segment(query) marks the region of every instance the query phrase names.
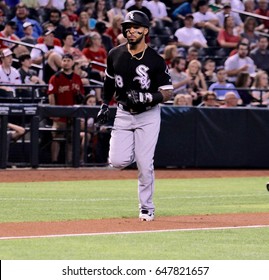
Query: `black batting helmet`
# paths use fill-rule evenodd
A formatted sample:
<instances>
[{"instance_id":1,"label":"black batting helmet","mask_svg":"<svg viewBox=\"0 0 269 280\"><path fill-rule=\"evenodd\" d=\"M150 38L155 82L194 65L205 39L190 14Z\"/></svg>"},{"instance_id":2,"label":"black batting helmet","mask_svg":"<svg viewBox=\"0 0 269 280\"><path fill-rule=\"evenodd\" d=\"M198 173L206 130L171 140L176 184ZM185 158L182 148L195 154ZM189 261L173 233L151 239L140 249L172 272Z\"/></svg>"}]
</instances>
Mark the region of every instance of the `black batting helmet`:
<instances>
[{"instance_id":1,"label":"black batting helmet","mask_svg":"<svg viewBox=\"0 0 269 280\"><path fill-rule=\"evenodd\" d=\"M123 33L125 36L125 31L124 33L125 27L126 25L132 23L130 24L135 24L139 26L142 26L148 28L150 27L150 22L148 16L144 13L140 11L136 10L129 12L125 17L124 21L121 24L123 28Z\"/></svg>"}]
</instances>

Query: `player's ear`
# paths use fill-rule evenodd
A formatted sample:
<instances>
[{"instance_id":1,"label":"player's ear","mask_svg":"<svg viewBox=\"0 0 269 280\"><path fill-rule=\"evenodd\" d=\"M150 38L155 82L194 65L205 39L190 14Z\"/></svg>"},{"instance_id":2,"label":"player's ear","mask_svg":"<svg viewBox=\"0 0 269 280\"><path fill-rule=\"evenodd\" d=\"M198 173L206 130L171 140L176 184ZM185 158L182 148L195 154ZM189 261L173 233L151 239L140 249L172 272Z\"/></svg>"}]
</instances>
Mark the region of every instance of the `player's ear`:
<instances>
[{"instance_id":1,"label":"player's ear","mask_svg":"<svg viewBox=\"0 0 269 280\"><path fill-rule=\"evenodd\" d=\"M145 27L144 30L144 34L145 36L148 35L149 31L149 29Z\"/></svg>"}]
</instances>

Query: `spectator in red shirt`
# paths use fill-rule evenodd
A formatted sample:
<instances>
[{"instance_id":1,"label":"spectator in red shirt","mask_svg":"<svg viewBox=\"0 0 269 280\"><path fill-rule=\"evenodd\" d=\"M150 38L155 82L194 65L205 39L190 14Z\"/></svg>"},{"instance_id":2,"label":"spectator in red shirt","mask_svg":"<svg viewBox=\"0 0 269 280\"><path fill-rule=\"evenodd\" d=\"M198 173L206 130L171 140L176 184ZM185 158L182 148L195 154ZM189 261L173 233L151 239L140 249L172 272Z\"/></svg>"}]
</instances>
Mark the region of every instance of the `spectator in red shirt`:
<instances>
[{"instance_id":1,"label":"spectator in red shirt","mask_svg":"<svg viewBox=\"0 0 269 280\"><path fill-rule=\"evenodd\" d=\"M82 82L80 76L73 72L73 67L74 63L72 55L68 54L64 54L62 57L62 70L51 77L49 81L48 91L49 99L49 104L53 106L55 105L66 106L72 106L78 103L77 98L78 94L84 95L84 90ZM57 138L62 137L64 132L67 128L67 118L53 118L53 126L56 130L60 130L60 132L53 132L52 135L53 138ZM57 141L53 141L51 145L51 150L52 162L57 162L60 150L60 143ZM72 156L71 141L69 141L68 146L67 159L70 163Z\"/></svg>"},{"instance_id":2,"label":"spectator in red shirt","mask_svg":"<svg viewBox=\"0 0 269 280\"><path fill-rule=\"evenodd\" d=\"M53 44L55 46L57 46L62 47L62 43L60 39L56 37L55 36L55 28L52 23L48 23L43 25L45 31L46 30L48 29L53 30L54 35ZM44 33L43 35L37 38L37 43L39 44L43 44L44 42ZM65 31L62 32L65 33Z\"/></svg>"},{"instance_id":3,"label":"spectator in red shirt","mask_svg":"<svg viewBox=\"0 0 269 280\"><path fill-rule=\"evenodd\" d=\"M62 57L62 70L51 77L49 81L49 85L48 90L50 105L72 106L76 104L76 96L78 92L84 94L84 90L80 76L74 73L72 68L74 63L73 58L71 54L64 54Z\"/></svg>"},{"instance_id":4,"label":"spectator in red shirt","mask_svg":"<svg viewBox=\"0 0 269 280\"><path fill-rule=\"evenodd\" d=\"M20 41L20 39L19 37L15 35L15 33L17 26L15 22L13 21L8 21L5 26L5 27L0 33L0 38L4 38L17 41ZM7 48L11 48L15 46L15 44L11 43L6 41L0 40L0 49Z\"/></svg>"},{"instance_id":5,"label":"spectator in red shirt","mask_svg":"<svg viewBox=\"0 0 269 280\"><path fill-rule=\"evenodd\" d=\"M116 46L118 45L118 41L117 39L118 35L122 33L121 28L121 24L123 21L123 17L121 15L117 15L113 18L112 22L112 26L107 29L105 33L111 37L112 39L113 45Z\"/></svg>"},{"instance_id":6,"label":"spectator in red shirt","mask_svg":"<svg viewBox=\"0 0 269 280\"><path fill-rule=\"evenodd\" d=\"M21 41L19 37L15 35L15 33L17 26L15 22L13 21L8 21L5 26L5 27L0 33L0 38L3 38L16 41ZM13 50L13 51L17 58L18 57L23 53L28 53L28 51L26 47L25 46L17 45L13 43L5 41L0 39L0 50L8 48Z\"/></svg>"},{"instance_id":7,"label":"spectator in red shirt","mask_svg":"<svg viewBox=\"0 0 269 280\"><path fill-rule=\"evenodd\" d=\"M169 45L165 46L163 54L163 57L167 66L170 68L172 67L171 64L174 58L179 56L179 53L176 45L174 44Z\"/></svg>"},{"instance_id":8,"label":"spectator in red shirt","mask_svg":"<svg viewBox=\"0 0 269 280\"><path fill-rule=\"evenodd\" d=\"M234 34L234 29L235 25L234 24L234 20L232 16L226 15L224 21L224 27L220 30L218 34L217 41L219 45L222 49L222 51L221 53L226 56L234 49L236 48L240 40L240 36Z\"/></svg>"},{"instance_id":9,"label":"spectator in red shirt","mask_svg":"<svg viewBox=\"0 0 269 280\"><path fill-rule=\"evenodd\" d=\"M63 13L67 15L68 15L69 19L73 24L75 26L78 21L78 15L76 13L77 8L75 0L66 0L64 4L64 9Z\"/></svg>"},{"instance_id":10,"label":"spectator in red shirt","mask_svg":"<svg viewBox=\"0 0 269 280\"><path fill-rule=\"evenodd\" d=\"M105 49L103 48L102 43L101 35L97 32L95 31L90 34L88 42L88 47L83 48L82 53L85 55L89 62L91 62L95 61L104 64L108 63L107 62L107 53ZM92 65L92 69L100 72L101 76L103 76L105 67L93 64Z\"/></svg>"},{"instance_id":11,"label":"spectator in red shirt","mask_svg":"<svg viewBox=\"0 0 269 280\"><path fill-rule=\"evenodd\" d=\"M264 16L269 17L268 0L259 0L258 3L258 8L253 12L256 14ZM263 30L266 29L265 33L266 32L267 32L269 28L269 20L261 20L260 22L261 26L259 26L259 30L265 31Z\"/></svg>"}]
</instances>

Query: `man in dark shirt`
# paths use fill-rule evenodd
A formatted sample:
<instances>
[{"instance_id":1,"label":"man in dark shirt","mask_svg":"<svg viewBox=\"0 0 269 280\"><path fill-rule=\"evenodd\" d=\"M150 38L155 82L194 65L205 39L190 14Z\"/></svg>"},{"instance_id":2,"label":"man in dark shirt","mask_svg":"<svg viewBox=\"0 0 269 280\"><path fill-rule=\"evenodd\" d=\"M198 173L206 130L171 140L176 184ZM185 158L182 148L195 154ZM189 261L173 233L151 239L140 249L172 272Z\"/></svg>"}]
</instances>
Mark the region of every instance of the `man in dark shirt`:
<instances>
[{"instance_id":1,"label":"man in dark shirt","mask_svg":"<svg viewBox=\"0 0 269 280\"><path fill-rule=\"evenodd\" d=\"M258 47L251 51L250 56L253 60L258 69L259 69L266 71L269 75L269 57L268 42L268 38L264 36L260 36L258 43Z\"/></svg>"}]
</instances>

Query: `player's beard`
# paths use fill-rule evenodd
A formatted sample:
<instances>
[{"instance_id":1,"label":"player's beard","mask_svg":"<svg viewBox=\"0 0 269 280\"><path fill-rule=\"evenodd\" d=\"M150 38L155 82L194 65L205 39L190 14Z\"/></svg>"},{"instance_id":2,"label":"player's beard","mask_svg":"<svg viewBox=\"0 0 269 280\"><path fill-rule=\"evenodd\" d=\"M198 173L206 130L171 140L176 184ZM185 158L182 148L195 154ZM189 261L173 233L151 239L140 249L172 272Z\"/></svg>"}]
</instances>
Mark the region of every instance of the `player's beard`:
<instances>
[{"instance_id":1,"label":"player's beard","mask_svg":"<svg viewBox=\"0 0 269 280\"><path fill-rule=\"evenodd\" d=\"M137 45L144 39L144 35L143 34L134 41L131 40L127 38L128 44L133 47Z\"/></svg>"}]
</instances>

